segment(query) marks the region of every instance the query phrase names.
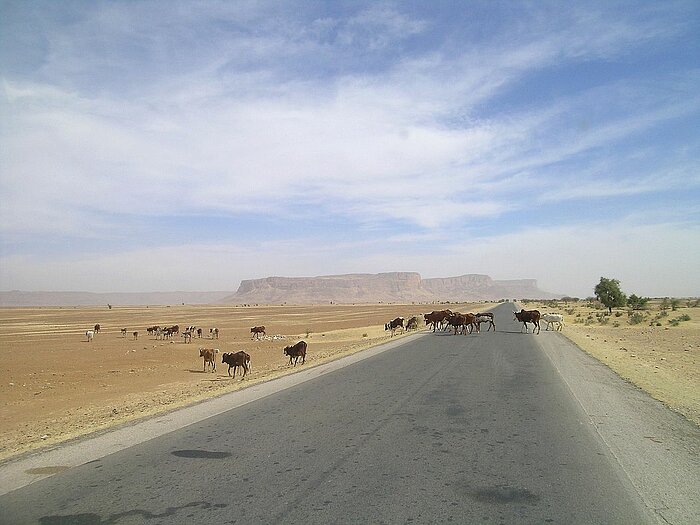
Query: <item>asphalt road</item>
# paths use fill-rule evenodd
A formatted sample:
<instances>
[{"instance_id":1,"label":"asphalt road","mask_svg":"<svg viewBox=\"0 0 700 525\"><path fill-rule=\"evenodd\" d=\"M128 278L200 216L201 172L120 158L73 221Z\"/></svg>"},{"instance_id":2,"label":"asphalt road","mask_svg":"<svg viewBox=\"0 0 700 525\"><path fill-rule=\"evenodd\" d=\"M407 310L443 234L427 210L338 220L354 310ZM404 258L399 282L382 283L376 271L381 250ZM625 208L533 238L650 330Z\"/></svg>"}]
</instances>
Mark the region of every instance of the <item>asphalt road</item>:
<instances>
[{"instance_id":1,"label":"asphalt road","mask_svg":"<svg viewBox=\"0 0 700 525\"><path fill-rule=\"evenodd\" d=\"M373 523L630 523L658 523L645 499L562 376L557 364L539 347L536 336L519 333L520 327L511 321L509 304L497 311L498 332L463 336L426 334L364 360L172 432L71 469L0 496L0 523L80 524Z\"/></svg>"}]
</instances>

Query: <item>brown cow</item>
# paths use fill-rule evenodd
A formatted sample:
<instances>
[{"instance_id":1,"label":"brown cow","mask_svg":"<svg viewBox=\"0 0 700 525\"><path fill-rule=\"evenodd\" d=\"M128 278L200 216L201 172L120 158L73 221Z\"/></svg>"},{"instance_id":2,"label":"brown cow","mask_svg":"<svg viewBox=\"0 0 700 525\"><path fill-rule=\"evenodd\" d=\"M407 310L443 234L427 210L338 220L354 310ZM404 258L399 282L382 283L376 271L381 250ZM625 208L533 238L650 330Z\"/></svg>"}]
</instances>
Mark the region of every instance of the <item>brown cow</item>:
<instances>
[{"instance_id":1,"label":"brown cow","mask_svg":"<svg viewBox=\"0 0 700 525\"><path fill-rule=\"evenodd\" d=\"M307 343L302 340L293 345L285 347L283 351L283 355L289 356L289 364L292 365L292 359L294 359L294 365L295 367L300 356L303 359L301 364L305 364L305 359L307 347Z\"/></svg>"},{"instance_id":2,"label":"brown cow","mask_svg":"<svg viewBox=\"0 0 700 525\"><path fill-rule=\"evenodd\" d=\"M514 320L517 320L523 323L527 334L529 331L526 323L533 323L533 333L534 335L536 326L538 335L540 331L539 319L540 321L540 312L537 310L527 311L523 309L519 312L514 312Z\"/></svg>"},{"instance_id":3,"label":"brown cow","mask_svg":"<svg viewBox=\"0 0 700 525\"><path fill-rule=\"evenodd\" d=\"M458 331L463 334L467 331L471 334L476 326L478 332L478 324L476 321L476 316L470 313L464 314L456 312L458 313L452 313L447 319L448 326L452 326L454 329L454 335L457 335Z\"/></svg>"},{"instance_id":4,"label":"brown cow","mask_svg":"<svg viewBox=\"0 0 700 525\"><path fill-rule=\"evenodd\" d=\"M250 328L250 331L253 335L252 339L260 339L260 333L264 337L266 333L265 330L265 326L258 326Z\"/></svg>"},{"instance_id":5,"label":"brown cow","mask_svg":"<svg viewBox=\"0 0 700 525\"><path fill-rule=\"evenodd\" d=\"M426 326L431 325L433 326L433 332L435 332L437 328L441 328L446 323L447 319L452 313L448 308L447 310L437 311L433 311L427 314L424 314L424 319Z\"/></svg>"},{"instance_id":6,"label":"brown cow","mask_svg":"<svg viewBox=\"0 0 700 525\"><path fill-rule=\"evenodd\" d=\"M207 363L209 364L213 374L216 368L216 363L215 356L219 353L219 349L200 348L200 355L203 359L204 367L203 371L206 372Z\"/></svg>"},{"instance_id":7,"label":"brown cow","mask_svg":"<svg viewBox=\"0 0 700 525\"><path fill-rule=\"evenodd\" d=\"M246 374L250 369L250 355L243 351L241 351L234 353L223 353L222 358L222 363L226 363L229 365L228 374L231 377L231 369L233 368L233 376L235 379L236 368L240 365L243 369L243 374L242 378L244 378Z\"/></svg>"}]
</instances>

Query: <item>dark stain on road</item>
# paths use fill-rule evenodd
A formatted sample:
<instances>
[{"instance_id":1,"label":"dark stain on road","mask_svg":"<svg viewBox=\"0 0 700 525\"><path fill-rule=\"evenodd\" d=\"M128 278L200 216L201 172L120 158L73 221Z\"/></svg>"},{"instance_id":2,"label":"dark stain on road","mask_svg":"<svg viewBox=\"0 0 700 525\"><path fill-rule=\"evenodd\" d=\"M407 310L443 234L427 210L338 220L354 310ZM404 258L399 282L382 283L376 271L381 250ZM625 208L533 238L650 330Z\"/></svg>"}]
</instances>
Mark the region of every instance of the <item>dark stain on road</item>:
<instances>
[{"instance_id":1,"label":"dark stain on road","mask_svg":"<svg viewBox=\"0 0 700 525\"><path fill-rule=\"evenodd\" d=\"M231 456L231 453L227 452L219 451L193 450L178 450L171 452L171 454L178 457L200 459L221 459L226 458Z\"/></svg>"}]
</instances>

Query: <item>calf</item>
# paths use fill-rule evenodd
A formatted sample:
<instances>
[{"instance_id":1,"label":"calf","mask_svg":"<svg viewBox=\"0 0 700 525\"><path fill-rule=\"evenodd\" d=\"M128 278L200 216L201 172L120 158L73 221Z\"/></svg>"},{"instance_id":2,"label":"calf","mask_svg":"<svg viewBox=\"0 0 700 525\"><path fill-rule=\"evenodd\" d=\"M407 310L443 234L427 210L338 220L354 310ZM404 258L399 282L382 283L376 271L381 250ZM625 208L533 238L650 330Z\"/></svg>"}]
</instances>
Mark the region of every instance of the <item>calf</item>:
<instances>
[{"instance_id":1,"label":"calf","mask_svg":"<svg viewBox=\"0 0 700 525\"><path fill-rule=\"evenodd\" d=\"M231 376L231 369L233 368L233 376L235 379L236 368L240 365L243 369L243 379L250 368L250 355L243 351L241 351L234 353L223 353L222 358L222 363L225 363L229 365L228 371L228 375Z\"/></svg>"},{"instance_id":2,"label":"calf","mask_svg":"<svg viewBox=\"0 0 700 525\"><path fill-rule=\"evenodd\" d=\"M556 325L556 331L561 331L564 323L564 318L562 314L545 313L540 318L547 323L546 330L547 332L551 326Z\"/></svg>"},{"instance_id":3,"label":"calf","mask_svg":"<svg viewBox=\"0 0 700 525\"><path fill-rule=\"evenodd\" d=\"M250 331L253 334L252 339L260 339L261 335L260 334L264 337L266 333L265 330L265 326L257 326L251 328Z\"/></svg>"},{"instance_id":4,"label":"calf","mask_svg":"<svg viewBox=\"0 0 700 525\"><path fill-rule=\"evenodd\" d=\"M294 359L294 365L295 367L300 356L303 359L301 364L305 364L305 359L307 347L307 343L302 340L293 345L285 347L283 351L283 355L289 356L289 364L292 365L292 359Z\"/></svg>"},{"instance_id":5,"label":"calf","mask_svg":"<svg viewBox=\"0 0 700 525\"><path fill-rule=\"evenodd\" d=\"M138 331L134 331L132 335L133 335L133 339L136 340L138 339L138 333L139 335Z\"/></svg>"},{"instance_id":6,"label":"calf","mask_svg":"<svg viewBox=\"0 0 700 525\"><path fill-rule=\"evenodd\" d=\"M214 339L218 339L219 337L219 329L215 327L210 329L210 338Z\"/></svg>"},{"instance_id":7,"label":"calf","mask_svg":"<svg viewBox=\"0 0 700 525\"><path fill-rule=\"evenodd\" d=\"M190 330L186 330L180 335L184 338L184 342L187 343L191 343L192 339L192 333Z\"/></svg>"},{"instance_id":8,"label":"calf","mask_svg":"<svg viewBox=\"0 0 700 525\"><path fill-rule=\"evenodd\" d=\"M122 328L121 330L121 334L123 338L126 338L127 334L127 330L126 328Z\"/></svg>"},{"instance_id":9,"label":"calf","mask_svg":"<svg viewBox=\"0 0 700 525\"><path fill-rule=\"evenodd\" d=\"M98 334L100 331L100 324L95 324L93 330L95 334Z\"/></svg>"},{"instance_id":10,"label":"calf","mask_svg":"<svg viewBox=\"0 0 700 525\"><path fill-rule=\"evenodd\" d=\"M93 339L94 335L94 331L93 330L89 330L85 332L85 333L87 340L87 342L91 342Z\"/></svg>"},{"instance_id":11,"label":"calf","mask_svg":"<svg viewBox=\"0 0 700 525\"><path fill-rule=\"evenodd\" d=\"M414 316L409 319L406 325L406 330L417 330L418 328L418 319Z\"/></svg>"},{"instance_id":12,"label":"calf","mask_svg":"<svg viewBox=\"0 0 700 525\"><path fill-rule=\"evenodd\" d=\"M204 368L203 371L206 372L207 363L208 365L209 363L212 373L214 373L216 368L216 363L215 356L219 353L219 349L214 349L200 348L200 355L203 359Z\"/></svg>"}]
</instances>

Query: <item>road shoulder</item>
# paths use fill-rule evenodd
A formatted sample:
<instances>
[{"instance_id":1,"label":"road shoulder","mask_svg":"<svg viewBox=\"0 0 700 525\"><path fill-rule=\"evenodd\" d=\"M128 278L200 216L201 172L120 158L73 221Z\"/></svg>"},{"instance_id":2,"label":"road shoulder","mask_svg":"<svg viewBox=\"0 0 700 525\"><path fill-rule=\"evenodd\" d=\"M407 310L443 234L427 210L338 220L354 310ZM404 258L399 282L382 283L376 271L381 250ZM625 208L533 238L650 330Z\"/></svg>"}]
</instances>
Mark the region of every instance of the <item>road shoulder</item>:
<instances>
[{"instance_id":1,"label":"road shoulder","mask_svg":"<svg viewBox=\"0 0 700 525\"><path fill-rule=\"evenodd\" d=\"M589 417L590 423L618 462L647 506L661 523L681 524L700 523L700 499L697 495L700 488L700 429L694 424L651 397L646 392L623 380L610 369L584 352L561 334L543 332L537 339L538 344L562 377L572 394Z\"/></svg>"}]
</instances>

